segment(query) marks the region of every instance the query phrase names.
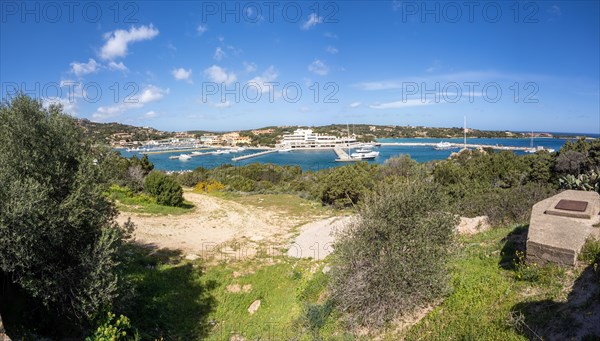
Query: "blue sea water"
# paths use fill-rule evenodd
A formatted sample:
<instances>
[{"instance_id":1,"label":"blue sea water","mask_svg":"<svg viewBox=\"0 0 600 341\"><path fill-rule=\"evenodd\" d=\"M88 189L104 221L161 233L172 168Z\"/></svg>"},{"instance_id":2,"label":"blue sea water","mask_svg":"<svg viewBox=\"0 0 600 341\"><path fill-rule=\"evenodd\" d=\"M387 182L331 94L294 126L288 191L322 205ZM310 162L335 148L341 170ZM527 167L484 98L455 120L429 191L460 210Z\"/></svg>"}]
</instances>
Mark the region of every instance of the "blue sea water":
<instances>
[{"instance_id":1,"label":"blue sea water","mask_svg":"<svg viewBox=\"0 0 600 341\"><path fill-rule=\"evenodd\" d=\"M215 155L205 155L194 157L188 160L169 159L169 156L182 154L179 152L147 155L154 164L156 169L168 171L176 171L191 170L201 166L205 168L213 168L224 164L245 165L257 162L262 163L270 163L280 165L298 165L304 170L318 170L348 164L335 162L336 155L333 150L312 150L294 151L286 153L274 153L236 162L231 161L231 158L258 152L258 150L247 150L243 152ZM372 163L383 163L389 158L403 154L407 154L417 161L422 162L448 158L450 154L459 149L443 150L436 150L431 147L425 146L383 146L375 149L381 153ZM516 146L529 147L531 139L487 138L471 138L466 142L473 144ZM559 150L567 140L550 138L535 138L533 142L534 146L542 146ZM393 139L387 138L378 140L378 142L408 142L439 143L441 139L419 138L409 138ZM443 139L443 141L462 143L462 138ZM122 156L129 157L136 153L121 151ZM521 155L525 152L515 151L516 154Z\"/></svg>"}]
</instances>

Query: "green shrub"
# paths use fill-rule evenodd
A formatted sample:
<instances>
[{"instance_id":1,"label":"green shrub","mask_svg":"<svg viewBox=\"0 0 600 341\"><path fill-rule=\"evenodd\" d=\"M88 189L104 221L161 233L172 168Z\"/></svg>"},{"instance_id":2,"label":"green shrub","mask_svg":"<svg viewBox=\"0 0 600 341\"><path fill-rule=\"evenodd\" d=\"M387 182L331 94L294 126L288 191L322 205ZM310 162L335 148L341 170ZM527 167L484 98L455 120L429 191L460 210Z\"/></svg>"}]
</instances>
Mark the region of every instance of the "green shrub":
<instances>
[{"instance_id":1,"label":"green shrub","mask_svg":"<svg viewBox=\"0 0 600 341\"><path fill-rule=\"evenodd\" d=\"M531 208L534 204L555 194L555 190L548 185L529 183L529 184L506 189L498 188L492 188L469 193L462 199L456 201L457 211L466 216L473 216L484 215L488 216L491 226L498 226L514 224L524 224L529 222L531 212Z\"/></svg>"},{"instance_id":2,"label":"green shrub","mask_svg":"<svg viewBox=\"0 0 600 341\"><path fill-rule=\"evenodd\" d=\"M126 316L120 315L118 319L115 319L116 315L108 311L107 317L92 335L86 338L85 341L114 341L137 340L132 327L130 321Z\"/></svg>"},{"instance_id":3,"label":"green shrub","mask_svg":"<svg viewBox=\"0 0 600 341\"><path fill-rule=\"evenodd\" d=\"M177 174L175 178L178 183L183 186L190 187L194 187L198 183L206 180L208 171L201 167L199 167L190 172L186 172L179 174Z\"/></svg>"},{"instance_id":4,"label":"green shrub","mask_svg":"<svg viewBox=\"0 0 600 341\"><path fill-rule=\"evenodd\" d=\"M183 191L180 185L172 178L163 173L154 171L145 178L144 185L144 190L149 194L156 198L156 202L161 205L172 206L181 206L183 203Z\"/></svg>"},{"instance_id":5,"label":"green shrub","mask_svg":"<svg viewBox=\"0 0 600 341\"><path fill-rule=\"evenodd\" d=\"M361 162L353 165L349 165L335 168L328 171L318 179L319 185L319 197L322 203L340 208L356 205L369 190L373 188L374 183L373 174L376 167L365 162Z\"/></svg>"},{"instance_id":6,"label":"green shrub","mask_svg":"<svg viewBox=\"0 0 600 341\"><path fill-rule=\"evenodd\" d=\"M421 306L432 302L443 294L447 286L447 266L454 228L458 222L456 216L447 210L447 203L434 184L421 181L396 181L379 185L373 193L367 195L359 210L359 219L348 227L339 240L335 243L331 282L332 296L340 311L347 312L349 320L363 324L381 324Z\"/></svg>"}]
</instances>

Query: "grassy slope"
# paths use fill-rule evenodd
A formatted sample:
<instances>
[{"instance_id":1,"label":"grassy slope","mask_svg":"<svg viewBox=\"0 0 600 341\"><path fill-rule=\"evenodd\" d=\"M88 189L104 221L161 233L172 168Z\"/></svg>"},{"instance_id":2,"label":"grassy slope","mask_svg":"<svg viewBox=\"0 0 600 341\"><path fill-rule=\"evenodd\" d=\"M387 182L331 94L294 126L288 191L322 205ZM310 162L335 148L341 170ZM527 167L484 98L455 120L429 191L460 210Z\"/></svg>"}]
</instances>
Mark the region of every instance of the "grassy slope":
<instances>
[{"instance_id":1,"label":"grassy slope","mask_svg":"<svg viewBox=\"0 0 600 341\"><path fill-rule=\"evenodd\" d=\"M338 312L329 310L326 292L328 276L321 273L323 263L277 257L272 259L265 257L257 259L224 263L208 266L200 260L192 261L185 260L176 252L159 252L153 255L145 255L143 250L137 250L126 272L137 284L138 295L132 309L127 313L145 338L163 336L167 339L209 339L226 340L235 335L242 335L247 339L313 339L316 335L325 339L368 339L372 336L352 337L345 332ZM451 263L451 291L444 301L417 324L402 333L408 340L453 339L527 340L532 335L527 329L542 331L552 324L566 330L574 328L567 314L558 318L556 309L545 309L544 301L555 307L568 299L563 285L579 275L580 271L571 272L537 269L540 278L534 282L518 280L512 260L516 249L522 247L526 229L499 228L472 236L460 237L456 256ZM279 195L263 195L241 196L229 194L216 194L232 200L261 207L280 207L282 211L293 212L297 197L283 198ZM229 292L227 285L252 285L250 292ZM524 323L511 322L511 311L523 311L525 316ZM250 315L247 309L256 298L262 301L257 313ZM296 214L322 213L321 208L305 206ZM379 335L382 339L397 340L399 333L395 330Z\"/></svg>"}]
</instances>

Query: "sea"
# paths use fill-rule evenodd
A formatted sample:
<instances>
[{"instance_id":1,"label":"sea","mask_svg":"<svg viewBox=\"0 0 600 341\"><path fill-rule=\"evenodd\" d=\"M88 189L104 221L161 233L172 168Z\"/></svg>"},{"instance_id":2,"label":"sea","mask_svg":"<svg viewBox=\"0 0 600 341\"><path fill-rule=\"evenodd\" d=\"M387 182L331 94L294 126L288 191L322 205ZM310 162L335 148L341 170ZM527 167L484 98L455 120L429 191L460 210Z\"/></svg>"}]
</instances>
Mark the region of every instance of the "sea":
<instances>
[{"instance_id":1,"label":"sea","mask_svg":"<svg viewBox=\"0 0 600 341\"><path fill-rule=\"evenodd\" d=\"M273 153L235 162L230 159L240 156L255 153L261 150L254 149L236 153L213 155L205 155L193 157L189 160L169 159L170 156L178 155L182 152L154 154L148 154L149 159L155 164L155 169L167 171L186 171L201 167L211 169L226 164L240 166L258 162L264 164L269 163L279 165L298 165L305 171L310 170L314 171L343 165L348 163L335 162L336 156L333 150L301 150L284 153ZM427 162L433 160L447 159L453 153L460 149L437 150L429 146L382 146L374 149L381 152L376 159L368 162L381 164L391 157L407 154L418 162ZM495 145L529 147L532 139L526 138L469 138L467 144ZM533 138L533 145L558 150L566 143L567 139L551 138ZM438 143L443 140L428 138L383 138L376 141L381 142L405 142ZM462 138L443 139L444 142L462 143ZM126 157L130 157L139 153L120 150L121 154ZM520 151L512 151L520 156L526 153Z\"/></svg>"}]
</instances>

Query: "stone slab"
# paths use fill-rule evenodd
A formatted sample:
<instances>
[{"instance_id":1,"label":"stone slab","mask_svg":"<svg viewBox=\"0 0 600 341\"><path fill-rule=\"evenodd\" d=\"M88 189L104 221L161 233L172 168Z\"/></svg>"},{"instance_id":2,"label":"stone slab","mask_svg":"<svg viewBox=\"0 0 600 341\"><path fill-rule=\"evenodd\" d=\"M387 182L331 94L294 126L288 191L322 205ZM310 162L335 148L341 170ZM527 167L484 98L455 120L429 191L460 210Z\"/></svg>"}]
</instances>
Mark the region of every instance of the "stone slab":
<instances>
[{"instance_id":1,"label":"stone slab","mask_svg":"<svg viewBox=\"0 0 600 341\"><path fill-rule=\"evenodd\" d=\"M527 241L527 260L540 264L552 262L562 265L572 266L576 264L577 256L588 237L592 234L597 232L598 228L592 226L600 222L600 195L595 192L568 190L535 204L532 209ZM585 213L555 209L560 200L588 201Z\"/></svg>"}]
</instances>

